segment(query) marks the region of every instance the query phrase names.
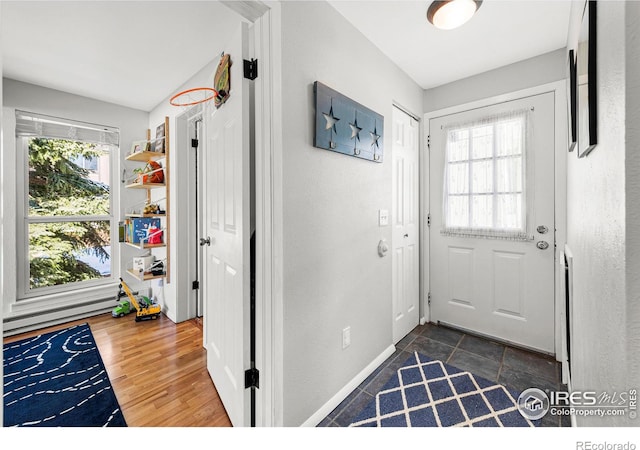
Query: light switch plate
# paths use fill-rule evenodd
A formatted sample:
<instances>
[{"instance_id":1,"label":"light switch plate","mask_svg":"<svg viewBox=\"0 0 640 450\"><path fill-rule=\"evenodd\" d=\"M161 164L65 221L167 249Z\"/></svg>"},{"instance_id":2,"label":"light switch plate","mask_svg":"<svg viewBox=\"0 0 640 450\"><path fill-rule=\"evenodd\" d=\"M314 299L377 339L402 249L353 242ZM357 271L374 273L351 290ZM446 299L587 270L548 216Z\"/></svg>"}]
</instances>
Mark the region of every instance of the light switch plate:
<instances>
[{"instance_id":1,"label":"light switch plate","mask_svg":"<svg viewBox=\"0 0 640 450\"><path fill-rule=\"evenodd\" d=\"M388 226L389 222L389 214L388 210L379 210L379 225L380 227L384 226Z\"/></svg>"},{"instance_id":2,"label":"light switch plate","mask_svg":"<svg viewBox=\"0 0 640 450\"><path fill-rule=\"evenodd\" d=\"M351 330L350 325L342 330L342 348L345 349L350 346L351 342Z\"/></svg>"}]
</instances>

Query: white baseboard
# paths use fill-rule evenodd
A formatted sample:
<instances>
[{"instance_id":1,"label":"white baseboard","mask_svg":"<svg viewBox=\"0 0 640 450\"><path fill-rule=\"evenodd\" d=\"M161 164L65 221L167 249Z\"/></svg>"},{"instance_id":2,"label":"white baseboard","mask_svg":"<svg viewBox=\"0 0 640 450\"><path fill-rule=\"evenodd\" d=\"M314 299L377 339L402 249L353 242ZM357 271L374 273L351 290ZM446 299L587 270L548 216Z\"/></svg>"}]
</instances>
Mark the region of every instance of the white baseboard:
<instances>
[{"instance_id":1,"label":"white baseboard","mask_svg":"<svg viewBox=\"0 0 640 450\"><path fill-rule=\"evenodd\" d=\"M347 397L372 373L390 356L396 351L395 345L391 345L386 349L370 363L345 386L339 391L327 402L301 425L301 427L315 427L323 420Z\"/></svg>"}]
</instances>

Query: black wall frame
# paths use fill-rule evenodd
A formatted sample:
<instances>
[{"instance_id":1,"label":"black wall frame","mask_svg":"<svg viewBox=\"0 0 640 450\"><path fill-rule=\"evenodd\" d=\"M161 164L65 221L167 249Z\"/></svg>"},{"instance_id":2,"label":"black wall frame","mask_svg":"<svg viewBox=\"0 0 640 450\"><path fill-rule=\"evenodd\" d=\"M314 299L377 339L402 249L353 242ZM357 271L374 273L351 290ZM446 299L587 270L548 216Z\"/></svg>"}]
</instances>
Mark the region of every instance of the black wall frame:
<instances>
[{"instance_id":1,"label":"black wall frame","mask_svg":"<svg viewBox=\"0 0 640 450\"><path fill-rule=\"evenodd\" d=\"M578 45L577 62L578 94L578 158L586 157L597 145L598 126L597 89L597 2L593 0L587 0L585 6Z\"/></svg>"},{"instance_id":2,"label":"black wall frame","mask_svg":"<svg viewBox=\"0 0 640 450\"><path fill-rule=\"evenodd\" d=\"M577 87L576 64L576 59L575 52L572 48L569 52L568 65L568 91L567 95L568 105L568 151L572 152L575 148L577 144Z\"/></svg>"}]
</instances>

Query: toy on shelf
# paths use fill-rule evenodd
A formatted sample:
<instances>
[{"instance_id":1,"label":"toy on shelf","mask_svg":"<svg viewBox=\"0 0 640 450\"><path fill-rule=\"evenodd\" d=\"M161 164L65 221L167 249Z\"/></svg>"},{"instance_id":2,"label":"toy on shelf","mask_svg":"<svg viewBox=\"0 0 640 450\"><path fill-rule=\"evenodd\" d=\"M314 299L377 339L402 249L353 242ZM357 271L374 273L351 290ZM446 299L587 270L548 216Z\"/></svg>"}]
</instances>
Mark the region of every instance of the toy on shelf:
<instances>
[{"instance_id":1,"label":"toy on shelf","mask_svg":"<svg viewBox=\"0 0 640 450\"><path fill-rule=\"evenodd\" d=\"M134 183L141 184L160 184L164 183L165 178L163 168L161 164L155 161L148 161L144 167L134 169L133 171L136 175Z\"/></svg>"}]
</instances>

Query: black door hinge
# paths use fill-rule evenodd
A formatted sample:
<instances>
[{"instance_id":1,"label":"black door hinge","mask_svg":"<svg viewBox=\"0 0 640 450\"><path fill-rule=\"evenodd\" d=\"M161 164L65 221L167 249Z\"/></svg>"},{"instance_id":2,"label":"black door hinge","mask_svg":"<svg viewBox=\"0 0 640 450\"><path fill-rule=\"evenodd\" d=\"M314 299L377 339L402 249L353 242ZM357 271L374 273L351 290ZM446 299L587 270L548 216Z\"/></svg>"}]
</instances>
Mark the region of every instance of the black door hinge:
<instances>
[{"instance_id":1,"label":"black door hinge","mask_svg":"<svg viewBox=\"0 0 640 450\"><path fill-rule=\"evenodd\" d=\"M200 288L200 284L198 280L192 282L192 288L193 290L198 289Z\"/></svg>"},{"instance_id":2,"label":"black door hinge","mask_svg":"<svg viewBox=\"0 0 640 450\"><path fill-rule=\"evenodd\" d=\"M251 80L255 80L258 76L258 63L257 59L252 58L250 61L246 60L244 60L244 78Z\"/></svg>"},{"instance_id":3,"label":"black door hinge","mask_svg":"<svg viewBox=\"0 0 640 450\"><path fill-rule=\"evenodd\" d=\"M192 148L197 148L199 144L199 143L198 139L193 139L192 138L191 143Z\"/></svg>"},{"instance_id":4,"label":"black door hinge","mask_svg":"<svg viewBox=\"0 0 640 450\"><path fill-rule=\"evenodd\" d=\"M246 370L245 373L245 389L250 388L259 388L259 371L255 368L251 368L253 369Z\"/></svg>"}]
</instances>

